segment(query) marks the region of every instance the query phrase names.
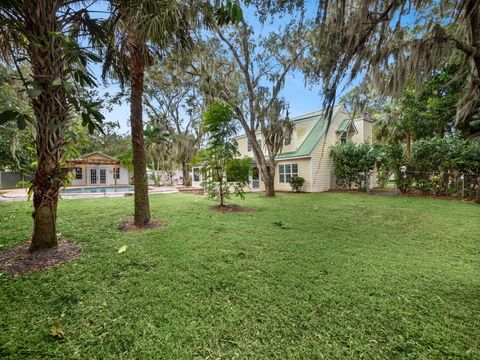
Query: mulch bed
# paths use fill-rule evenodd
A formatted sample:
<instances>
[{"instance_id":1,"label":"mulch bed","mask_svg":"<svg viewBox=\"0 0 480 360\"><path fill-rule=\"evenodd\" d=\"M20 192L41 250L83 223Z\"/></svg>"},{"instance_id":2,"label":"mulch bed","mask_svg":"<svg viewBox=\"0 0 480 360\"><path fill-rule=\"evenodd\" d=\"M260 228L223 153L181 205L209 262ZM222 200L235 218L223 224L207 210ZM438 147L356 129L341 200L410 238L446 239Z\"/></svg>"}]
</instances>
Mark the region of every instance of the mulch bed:
<instances>
[{"instance_id":1,"label":"mulch bed","mask_svg":"<svg viewBox=\"0 0 480 360\"><path fill-rule=\"evenodd\" d=\"M134 223L133 219L130 219L120 226L120 230L127 232L132 231L140 231L162 227L167 226L168 223L166 221L158 220L152 220L149 224L142 226L136 226Z\"/></svg>"},{"instance_id":2,"label":"mulch bed","mask_svg":"<svg viewBox=\"0 0 480 360\"><path fill-rule=\"evenodd\" d=\"M78 245L69 242L64 239L59 238L57 247L33 252L29 252L30 242L17 246L2 253L0 253L0 269L13 276L19 276L25 274L44 270L78 258L82 252L82 248Z\"/></svg>"},{"instance_id":3,"label":"mulch bed","mask_svg":"<svg viewBox=\"0 0 480 360\"><path fill-rule=\"evenodd\" d=\"M216 206L212 206L212 210L219 212L229 213L236 212L247 212L254 211L254 209L250 208L243 207L234 205L227 205L223 206L219 205L214 205Z\"/></svg>"}]
</instances>

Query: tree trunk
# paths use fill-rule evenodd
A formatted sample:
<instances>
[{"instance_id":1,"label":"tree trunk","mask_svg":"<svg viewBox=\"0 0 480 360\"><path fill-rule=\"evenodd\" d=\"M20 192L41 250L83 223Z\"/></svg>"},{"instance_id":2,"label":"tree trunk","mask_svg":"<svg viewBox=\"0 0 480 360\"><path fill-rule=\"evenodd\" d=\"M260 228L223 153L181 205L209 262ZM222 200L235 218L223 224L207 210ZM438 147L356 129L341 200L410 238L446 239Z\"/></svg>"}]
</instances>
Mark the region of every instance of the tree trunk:
<instances>
[{"instance_id":1,"label":"tree trunk","mask_svg":"<svg viewBox=\"0 0 480 360\"><path fill-rule=\"evenodd\" d=\"M477 179L476 198L475 201L477 204L480 204L480 174Z\"/></svg>"},{"instance_id":2,"label":"tree trunk","mask_svg":"<svg viewBox=\"0 0 480 360\"><path fill-rule=\"evenodd\" d=\"M187 161L183 161L182 164L183 181L183 185L186 186L191 186L191 181L189 168L189 164Z\"/></svg>"},{"instance_id":3,"label":"tree trunk","mask_svg":"<svg viewBox=\"0 0 480 360\"><path fill-rule=\"evenodd\" d=\"M275 197L275 192L274 183L275 165L269 165L257 141L255 132L254 134L246 132L248 141L250 141L256 162L260 172L265 188L265 195L269 197Z\"/></svg>"},{"instance_id":4,"label":"tree trunk","mask_svg":"<svg viewBox=\"0 0 480 360\"><path fill-rule=\"evenodd\" d=\"M268 197L274 197L275 195L274 180L274 174L272 174L272 167L267 165L266 163L261 163L260 165L261 175L262 173L262 178L265 188L265 195Z\"/></svg>"},{"instance_id":5,"label":"tree trunk","mask_svg":"<svg viewBox=\"0 0 480 360\"><path fill-rule=\"evenodd\" d=\"M450 174L448 169L445 169L443 173L443 189L444 195L448 195L449 186Z\"/></svg>"},{"instance_id":6,"label":"tree trunk","mask_svg":"<svg viewBox=\"0 0 480 360\"><path fill-rule=\"evenodd\" d=\"M41 89L40 94L31 101L37 127L36 134L37 167L32 182L34 211L32 215L34 220L34 225L30 249L32 251L51 248L58 245L56 229L56 216L59 190L66 178L67 172L61 169L61 163L63 159L66 142L64 138L65 128L69 120L69 109L66 90L63 85L53 86L54 79L64 79L64 66L61 60L63 56L61 37L57 36L60 26L57 20L58 5L51 1L45 1L36 3L37 10L25 14L26 27L33 30L28 34L28 45L27 51L31 62L32 77L36 88Z\"/></svg>"},{"instance_id":7,"label":"tree trunk","mask_svg":"<svg viewBox=\"0 0 480 360\"><path fill-rule=\"evenodd\" d=\"M407 132L406 137L406 155L407 159L410 159L411 153L411 133L409 132Z\"/></svg>"},{"instance_id":8,"label":"tree trunk","mask_svg":"<svg viewBox=\"0 0 480 360\"><path fill-rule=\"evenodd\" d=\"M143 110L142 105L142 101L144 86L144 57L145 45L134 41L129 44L133 45L131 50L130 69L131 95L130 101L131 109L130 119L131 125L133 155L134 177L134 224L137 226L143 226L149 223L151 219L148 192L148 182L146 168L146 154L144 142L144 136L142 116Z\"/></svg>"}]
</instances>

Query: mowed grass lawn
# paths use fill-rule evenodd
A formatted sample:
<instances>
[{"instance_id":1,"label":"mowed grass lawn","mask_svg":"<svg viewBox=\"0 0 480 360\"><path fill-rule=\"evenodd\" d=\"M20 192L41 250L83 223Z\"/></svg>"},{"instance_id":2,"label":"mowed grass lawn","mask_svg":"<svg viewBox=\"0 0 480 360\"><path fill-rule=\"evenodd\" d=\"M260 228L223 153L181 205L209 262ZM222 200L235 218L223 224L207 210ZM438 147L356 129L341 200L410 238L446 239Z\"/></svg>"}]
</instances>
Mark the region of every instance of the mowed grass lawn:
<instances>
[{"instance_id":1,"label":"mowed grass lawn","mask_svg":"<svg viewBox=\"0 0 480 360\"><path fill-rule=\"evenodd\" d=\"M279 194L274 200L255 194L231 202L257 209L247 213L219 213L209 210L213 202L202 197L182 194L150 196L153 217L168 221L168 227L132 233L123 233L117 228L132 212L133 198L78 200L61 200L59 208L58 230L64 237L82 246L85 253L76 261L42 272L15 278L5 274L0 277L0 358L7 359L291 359L480 359L480 206L455 201L326 193L322 194ZM2 251L22 242L31 234L31 205L23 203L0 203L0 237ZM61 342L49 335L49 327L57 319L64 325L65 337ZM122 245L129 245L126 253L116 253ZM283 228L274 224L280 221L287 225Z\"/></svg>"}]
</instances>

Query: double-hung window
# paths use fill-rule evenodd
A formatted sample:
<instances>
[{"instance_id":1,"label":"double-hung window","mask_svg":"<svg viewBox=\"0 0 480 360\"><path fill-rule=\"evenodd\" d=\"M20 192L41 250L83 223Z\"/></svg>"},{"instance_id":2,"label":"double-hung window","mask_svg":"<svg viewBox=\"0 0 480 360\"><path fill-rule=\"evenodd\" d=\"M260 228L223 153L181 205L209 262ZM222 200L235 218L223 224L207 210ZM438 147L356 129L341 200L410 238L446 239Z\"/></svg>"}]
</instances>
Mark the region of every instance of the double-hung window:
<instances>
[{"instance_id":1,"label":"double-hung window","mask_svg":"<svg viewBox=\"0 0 480 360\"><path fill-rule=\"evenodd\" d=\"M82 168L76 168L75 171L75 179L78 180L82 180L83 176Z\"/></svg>"},{"instance_id":2,"label":"double-hung window","mask_svg":"<svg viewBox=\"0 0 480 360\"><path fill-rule=\"evenodd\" d=\"M114 168L114 179L120 179L120 169L121 168L118 167Z\"/></svg>"},{"instance_id":3,"label":"double-hung window","mask_svg":"<svg viewBox=\"0 0 480 360\"><path fill-rule=\"evenodd\" d=\"M284 141L284 145L287 146L291 144L291 135L287 135L289 136L285 137Z\"/></svg>"},{"instance_id":4,"label":"double-hung window","mask_svg":"<svg viewBox=\"0 0 480 360\"><path fill-rule=\"evenodd\" d=\"M289 183L290 179L294 176L298 176L298 164L280 164L279 167L279 182L282 183Z\"/></svg>"}]
</instances>

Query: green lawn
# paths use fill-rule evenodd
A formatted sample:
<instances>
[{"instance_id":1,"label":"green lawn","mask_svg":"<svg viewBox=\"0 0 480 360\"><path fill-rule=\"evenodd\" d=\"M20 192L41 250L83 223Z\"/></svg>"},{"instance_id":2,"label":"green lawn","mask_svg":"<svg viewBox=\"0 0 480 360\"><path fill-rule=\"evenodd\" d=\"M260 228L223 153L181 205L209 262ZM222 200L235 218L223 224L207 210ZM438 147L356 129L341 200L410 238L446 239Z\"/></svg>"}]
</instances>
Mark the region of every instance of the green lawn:
<instances>
[{"instance_id":1,"label":"green lawn","mask_svg":"<svg viewBox=\"0 0 480 360\"><path fill-rule=\"evenodd\" d=\"M169 222L168 227L137 233L123 233L116 229L132 210L132 198L85 200L64 200L60 202L58 228L64 237L84 247L84 254L76 261L50 270L17 278L0 275L0 358L5 359L233 359L413 359L480 359L480 206L456 201L327 193L323 194L279 194L274 200L252 194L238 204L255 208L256 212L228 214L212 212L209 208L213 203L203 197L188 195L157 195L151 197L152 214ZM31 206L23 203L0 203L0 251L25 241L31 230ZM49 335L49 326L60 319L65 331L65 339L60 342ZM116 253L122 245L129 245L125 254ZM274 224L279 221L286 223L285 229Z\"/></svg>"}]
</instances>

